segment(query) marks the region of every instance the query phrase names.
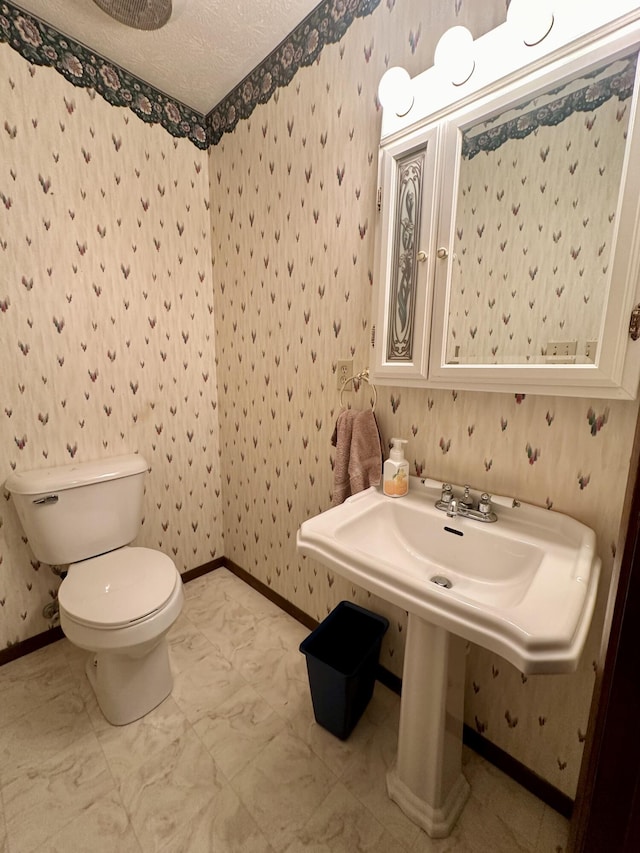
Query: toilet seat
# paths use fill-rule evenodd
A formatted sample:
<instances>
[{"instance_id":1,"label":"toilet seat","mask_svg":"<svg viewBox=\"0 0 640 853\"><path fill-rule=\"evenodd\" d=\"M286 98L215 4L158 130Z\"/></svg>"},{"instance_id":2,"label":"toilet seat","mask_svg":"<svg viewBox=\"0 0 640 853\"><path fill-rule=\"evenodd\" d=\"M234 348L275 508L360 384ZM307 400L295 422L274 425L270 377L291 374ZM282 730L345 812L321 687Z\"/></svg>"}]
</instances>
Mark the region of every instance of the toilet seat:
<instances>
[{"instance_id":1,"label":"toilet seat","mask_svg":"<svg viewBox=\"0 0 640 853\"><path fill-rule=\"evenodd\" d=\"M143 621L162 609L172 596L177 583L182 583L172 559L161 552L147 548L125 547L69 566L69 570L59 589L58 600L67 617L80 625L104 629L117 629Z\"/></svg>"}]
</instances>

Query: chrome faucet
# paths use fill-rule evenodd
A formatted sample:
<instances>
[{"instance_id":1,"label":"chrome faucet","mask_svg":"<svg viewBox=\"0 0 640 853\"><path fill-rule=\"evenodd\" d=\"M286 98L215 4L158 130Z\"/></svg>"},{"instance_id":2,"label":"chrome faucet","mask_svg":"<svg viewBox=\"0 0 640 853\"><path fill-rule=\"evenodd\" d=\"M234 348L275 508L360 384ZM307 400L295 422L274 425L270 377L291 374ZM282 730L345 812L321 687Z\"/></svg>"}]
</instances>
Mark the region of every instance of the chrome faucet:
<instances>
[{"instance_id":1,"label":"chrome faucet","mask_svg":"<svg viewBox=\"0 0 640 853\"><path fill-rule=\"evenodd\" d=\"M473 508L473 500L470 493L470 487L466 484L464 488L464 493L462 497L458 503L458 511L462 510L463 511L468 510Z\"/></svg>"},{"instance_id":2,"label":"chrome faucet","mask_svg":"<svg viewBox=\"0 0 640 853\"><path fill-rule=\"evenodd\" d=\"M491 496L482 492L475 507L474 500L471 494L471 489L467 484L464 488L464 494L460 497L455 497L451 484L445 483L442 487L441 497L435 504L436 508L445 512L449 518L464 517L483 522L493 522L497 521L496 513L492 510Z\"/></svg>"}]
</instances>

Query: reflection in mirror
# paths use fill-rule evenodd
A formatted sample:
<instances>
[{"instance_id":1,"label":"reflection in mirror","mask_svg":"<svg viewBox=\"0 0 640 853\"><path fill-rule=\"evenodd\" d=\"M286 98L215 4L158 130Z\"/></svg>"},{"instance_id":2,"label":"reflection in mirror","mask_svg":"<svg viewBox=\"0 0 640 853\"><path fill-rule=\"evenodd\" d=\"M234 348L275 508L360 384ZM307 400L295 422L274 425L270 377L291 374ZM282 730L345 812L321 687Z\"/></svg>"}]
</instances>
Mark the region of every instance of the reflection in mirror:
<instances>
[{"instance_id":1,"label":"reflection in mirror","mask_svg":"<svg viewBox=\"0 0 640 853\"><path fill-rule=\"evenodd\" d=\"M616 219L637 57L635 53L602 66L463 130L447 334L446 361L450 364L584 364L595 360L609 284L609 269L614 247Z\"/></svg>"}]
</instances>

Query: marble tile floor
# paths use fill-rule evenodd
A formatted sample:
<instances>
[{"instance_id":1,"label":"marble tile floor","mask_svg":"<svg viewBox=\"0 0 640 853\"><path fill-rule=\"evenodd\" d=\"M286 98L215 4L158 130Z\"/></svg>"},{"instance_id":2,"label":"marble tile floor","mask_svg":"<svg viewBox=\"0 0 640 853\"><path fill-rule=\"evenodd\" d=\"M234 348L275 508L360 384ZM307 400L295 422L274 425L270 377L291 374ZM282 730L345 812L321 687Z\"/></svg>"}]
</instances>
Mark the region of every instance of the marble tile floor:
<instances>
[{"instance_id":1,"label":"marble tile floor","mask_svg":"<svg viewBox=\"0 0 640 853\"><path fill-rule=\"evenodd\" d=\"M224 568L186 584L185 610L169 635L175 683L172 695L146 717L126 727L111 727L101 715L83 671L84 653L63 640L0 668L0 853L153 853L454 853L555 853L564 849L569 825L563 818L469 750L464 751L465 772L473 792L451 838L434 841L411 823L385 793L385 773L395 754L399 698L377 683L371 704L350 738L343 743L317 725L313 718L305 660L297 648L309 631Z\"/></svg>"}]
</instances>

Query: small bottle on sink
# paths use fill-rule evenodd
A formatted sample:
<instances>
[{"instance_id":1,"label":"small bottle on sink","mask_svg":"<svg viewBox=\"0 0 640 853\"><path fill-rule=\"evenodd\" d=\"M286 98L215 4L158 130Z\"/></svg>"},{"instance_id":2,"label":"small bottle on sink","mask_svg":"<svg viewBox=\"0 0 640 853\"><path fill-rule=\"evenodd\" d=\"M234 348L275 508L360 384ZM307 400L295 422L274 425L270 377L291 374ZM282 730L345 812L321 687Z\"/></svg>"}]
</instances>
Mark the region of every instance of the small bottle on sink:
<instances>
[{"instance_id":1,"label":"small bottle on sink","mask_svg":"<svg viewBox=\"0 0 640 853\"><path fill-rule=\"evenodd\" d=\"M383 468L383 493L388 496L395 497L405 496L408 492L409 480L409 462L405 459L403 446L408 441L397 438L391 438L392 446L389 457L385 462Z\"/></svg>"}]
</instances>

